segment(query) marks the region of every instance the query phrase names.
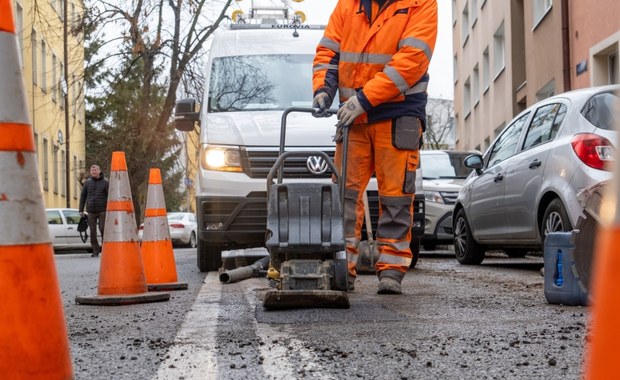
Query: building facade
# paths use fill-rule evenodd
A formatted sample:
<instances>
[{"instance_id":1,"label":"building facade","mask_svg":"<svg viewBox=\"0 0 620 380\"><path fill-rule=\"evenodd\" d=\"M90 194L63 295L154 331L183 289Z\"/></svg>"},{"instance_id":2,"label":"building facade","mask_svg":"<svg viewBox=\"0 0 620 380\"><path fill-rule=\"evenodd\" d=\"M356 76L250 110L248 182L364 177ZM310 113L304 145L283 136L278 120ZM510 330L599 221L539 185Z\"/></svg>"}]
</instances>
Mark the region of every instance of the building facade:
<instances>
[{"instance_id":1,"label":"building facade","mask_svg":"<svg viewBox=\"0 0 620 380\"><path fill-rule=\"evenodd\" d=\"M81 24L84 5L82 0L48 0L44 1L26 0L13 0L15 26L21 51L21 58L26 94L38 158L39 171L45 207L78 207L81 184L85 174L85 128L83 82L84 66L83 34ZM64 44L65 3L67 7L67 52L65 55ZM68 80L65 80L65 68L68 68Z\"/></svg>"},{"instance_id":2,"label":"building facade","mask_svg":"<svg viewBox=\"0 0 620 380\"><path fill-rule=\"evenodd\" d=\"M618 48L620 37L620 3L610 0L594 7L586 2L562 0L521 0L499 1L475 0L452 0L453 13L454 95L455 99L456 149L485 151L491 143L515 115L529 106L550 96L573 89L618 82Z\"/></svg>"}]
</instances>

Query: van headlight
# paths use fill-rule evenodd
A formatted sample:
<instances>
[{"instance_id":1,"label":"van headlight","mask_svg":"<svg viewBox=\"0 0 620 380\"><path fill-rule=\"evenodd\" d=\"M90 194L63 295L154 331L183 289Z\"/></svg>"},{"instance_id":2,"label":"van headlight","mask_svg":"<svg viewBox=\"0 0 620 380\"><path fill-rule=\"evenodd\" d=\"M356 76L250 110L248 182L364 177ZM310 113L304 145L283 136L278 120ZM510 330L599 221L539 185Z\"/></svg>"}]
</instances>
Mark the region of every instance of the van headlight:
<instances>
[{"instance_id":1,"label":"van headlight","mask_svg":"<svg viewBox=\"0 0 620 380\"><path fill-rule=\"evenodd\" d=\"M440 192L436 191L424 191L425 199L428 202L441 203L441 204L445 203L443 198Z\"/></svg>"},{"instance_id":2,"label":"van headlight","mask_svg":"<svg viewBox=\"0 0 620 380\"><path fill-rule=\"evenodd\" d=\"M209 145L202 145L200 154L201 158L201 167L206 170L224 171L233 172L242 172L241 156L239 147L232 147Z\"/></svg>"}]
</instances>

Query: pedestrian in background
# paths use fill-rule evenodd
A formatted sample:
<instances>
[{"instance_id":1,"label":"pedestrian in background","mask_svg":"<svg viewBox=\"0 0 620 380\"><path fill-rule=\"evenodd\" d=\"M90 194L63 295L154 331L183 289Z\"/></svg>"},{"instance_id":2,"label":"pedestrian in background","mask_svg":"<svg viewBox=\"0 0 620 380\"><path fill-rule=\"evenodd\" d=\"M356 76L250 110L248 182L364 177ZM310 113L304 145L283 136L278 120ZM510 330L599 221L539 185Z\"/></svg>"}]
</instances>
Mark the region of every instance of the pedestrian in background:
<instances>
[{"instance_id":1,"label":"pedestrian in background","mask_svg":"<svg viewBox=\"0 0 620 380\"><path fill-rule=\"evenodd\" d=\"M105 223L107 200L109 183L97 164L90 167L90 177L84 183L80 198L79 209L80 214L84 215L84 210L86 211L89 227L91 240L91 244L93 252L92 257L98 257L101 250L97 236L97 223L99 226L99 230L103 239Z\"/></svg>"},{"instance_id":2,"label":"pedestrian in background","mask_svg":"<svg viewBox=\"0 0 620 380\"><path fill-rule=\"evenodd\" d=\"M362 196L372 175L376 175L379 193L380 213L376 235L380 255L376 267L379 279L378 294L402 294L401 283L410 265L412 257L410 247L416 170L419 162L419 150L426 117L427 89L429 77L427 72L436 41L438 24L436 0L339 0L331 16L323 37L318 46L313 65L313 107L323 111L331 106L338 89L341 105L337 113L339 128L350 125L345 191L344 224L351 290L354 286L356 265L364 212ZM342 160L341 133L336 132L336 164L340 167ZM321 111L314 116L323 116Z\"/></svg>"}]
</instances>

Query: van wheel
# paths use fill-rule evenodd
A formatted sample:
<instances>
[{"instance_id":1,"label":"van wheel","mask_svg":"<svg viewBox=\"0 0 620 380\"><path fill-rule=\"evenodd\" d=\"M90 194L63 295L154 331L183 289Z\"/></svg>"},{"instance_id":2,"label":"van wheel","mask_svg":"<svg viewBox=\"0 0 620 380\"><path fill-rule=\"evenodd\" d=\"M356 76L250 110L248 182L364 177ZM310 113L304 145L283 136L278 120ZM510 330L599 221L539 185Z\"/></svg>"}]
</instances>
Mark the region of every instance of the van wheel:
<instances>
[{"instance_id":1,"label":"van wheel","mask_svg":"<svg viewBox=\"0 0 620 380\"><path fill-rule=\"evenodd\" d=\"M420 250L420 239L412 239L410 244L410 248L412 253L412 260L410 266L410 268L415 268L416 265L418 261Z\"/></svg>"},{"instance_id":2,"label":"van wheel","mask_svg":"<svg viewBox=\"0 0 620 380\"><path fill-rule=\"evenodd\" d=\"M201 273L202 272L217 271L221 267L222 263L222 258L221 254L224 246L216 245L209 245L203 241L199 239L197 247L197 265Z\"/></svg>"},{"instance_id":3,"label":"van wheel","mask_svg":"<svg viewBox=\"0 0 620 380\"><path fill-rule=\"evenodd\" d=\"M484 247L477 243L474 239L463 209L458 211L458 212L454 221L454 249L456 258L460 264L467 265L479 265L483 260L485 256L485 251Z\"/></svg>"}]
</instances>

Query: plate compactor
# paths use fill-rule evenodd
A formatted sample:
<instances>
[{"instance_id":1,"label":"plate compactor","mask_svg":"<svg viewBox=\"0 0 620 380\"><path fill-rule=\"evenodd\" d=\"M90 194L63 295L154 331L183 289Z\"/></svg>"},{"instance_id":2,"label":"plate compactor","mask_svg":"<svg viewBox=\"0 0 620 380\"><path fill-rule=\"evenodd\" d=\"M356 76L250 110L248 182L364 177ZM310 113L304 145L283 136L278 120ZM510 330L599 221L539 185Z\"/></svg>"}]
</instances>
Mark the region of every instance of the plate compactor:
<instances>
[{"instance_id":1,"label":"plate compactor","mask_svg":"<svg viewBox=\"0 0 620 380\"><path fill-rule=\"evenodd\" d=\"M281 122L280 149L279 156L269 173L267 179L267 225L266 244L270 257L270 266L267 274L270 285L273 289L266 292L263 304L266 310L302 308L350 308L347 292L348 282L348 273L343 226L343 208L345 175L340 175L332 160L324 151L285 151L286 119L291 112L301 112L316 113L316 108L294 108L285 109ZM284 162L289 157L318 157L326 163L336 178L336 183L283 183ZM344 128L343 154L346 158L348 138L348 128ZM324 113L327 117L336 114L334 110L328 110ZM344 159L342 173L346 173L346 159ZM277 172L277 183L273 182Z\"/></svg>"}]
</instances>

